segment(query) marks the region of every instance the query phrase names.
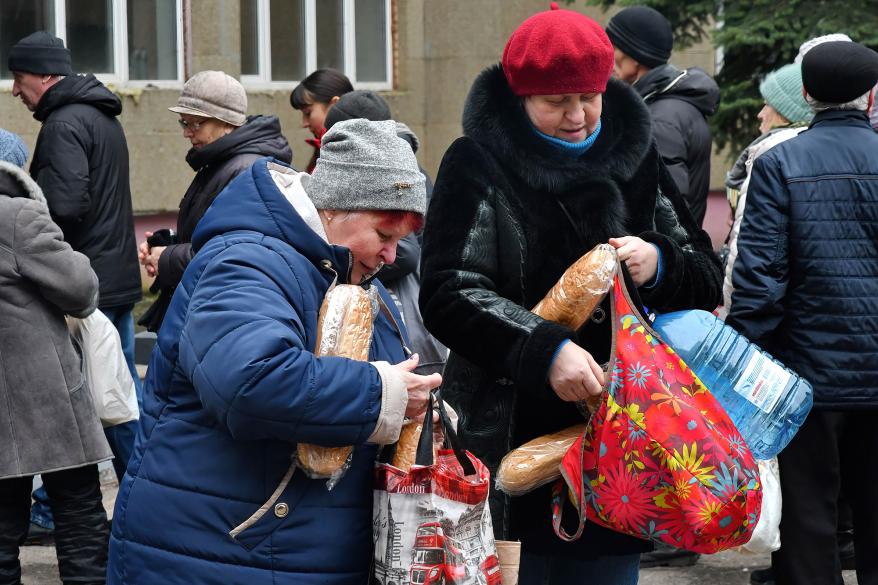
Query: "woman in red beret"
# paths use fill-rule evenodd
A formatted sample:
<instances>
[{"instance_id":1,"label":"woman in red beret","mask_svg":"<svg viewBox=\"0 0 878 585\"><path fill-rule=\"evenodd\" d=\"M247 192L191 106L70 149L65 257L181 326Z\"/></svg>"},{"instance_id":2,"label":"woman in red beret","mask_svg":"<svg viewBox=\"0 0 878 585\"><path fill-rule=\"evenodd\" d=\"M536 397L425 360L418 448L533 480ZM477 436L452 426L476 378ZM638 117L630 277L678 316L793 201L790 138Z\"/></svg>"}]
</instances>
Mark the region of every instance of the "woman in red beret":
<instances>
[{"instance_id":1,"label":"woman in red beret","mask_svg":"<svg viewBox=\"0 0 878 585\"><path fill-rule=\"evenodd\" d=\"M626 265L645 305L659 312L693 308L712 310L720 301L721 271L707 235L695 224L654 146L648 111L635 92L612 77L614 49L601 27L583 14L554 8L533 16L520 25L507 42L501 63L482 71L470 91L463 117L464 136L455 141L443 157L427 219L422 260L421 307L426 327L452 351L444 373L443 394L460 415L459 431L465 444L494 471L507 451L532 439L583 421L575 402L600 393L611 344L607 302L578 332L543 319L529 312L573 262L598 243L610 242ZM588 524L580 540L568 544L555 536L552 527L548 486L511 500L495 490L490 505L497 538L522 541L520 584L575 583L625 585L637 582L639 553L651 548L650 543Z\"/></svg>"}]
</instances>

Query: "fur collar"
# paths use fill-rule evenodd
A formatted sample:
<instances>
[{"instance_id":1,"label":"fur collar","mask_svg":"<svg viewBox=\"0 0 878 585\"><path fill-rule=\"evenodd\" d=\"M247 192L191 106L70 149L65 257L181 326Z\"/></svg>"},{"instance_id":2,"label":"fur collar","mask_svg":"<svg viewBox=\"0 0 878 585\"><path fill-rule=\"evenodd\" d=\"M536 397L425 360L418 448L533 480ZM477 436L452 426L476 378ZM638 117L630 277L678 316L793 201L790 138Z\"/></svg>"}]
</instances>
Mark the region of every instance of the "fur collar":
<instances>
[{"instance_id":1,"label":"fur collar","mask_svg":"<svg viewBox=\"0 0 878 585\"><path fill-rule=\"evenodd\" d=\"M5 161L0 161L0 177L10 183L9 188L0 190L0 192L12 191L15 186L17 193L4 193L11 196L23 196L42 203L46 202L45 196L39 186L24 170L13 164Z\"/></svg>"},{"instance_id":2,"label":"fur collar","mask_svg":"<svg viewBox=\"0 0 878 585\"><path fill-rule=\"evenodd\" d=\"M648 110L638 95L624 83L611 79L603 98L602 131L594 146L582 157L572 160L536 135L521 103L521 98L513 94L499 64L486 68L477 78L468 96L463 115L464 134L477 142L490 152L510 171L514 173L534 189L561 194L585 182L625 182L630 179L648 153L652 142L652 134Z\"/></svg>"}]
</instances>

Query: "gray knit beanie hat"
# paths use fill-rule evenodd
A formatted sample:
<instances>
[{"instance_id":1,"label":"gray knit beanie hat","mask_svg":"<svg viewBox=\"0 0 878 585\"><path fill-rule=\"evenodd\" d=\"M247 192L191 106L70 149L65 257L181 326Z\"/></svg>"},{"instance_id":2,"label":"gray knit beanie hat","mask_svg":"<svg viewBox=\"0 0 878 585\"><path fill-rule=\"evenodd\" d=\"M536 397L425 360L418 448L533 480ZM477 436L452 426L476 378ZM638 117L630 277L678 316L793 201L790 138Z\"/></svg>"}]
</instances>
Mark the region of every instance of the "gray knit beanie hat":
<instances>
[{"instance_id":1,"label":"gray knit beanie hat","mask_svg":"<svg viewBox=\"0 0 878 585\"><path fill-rule=\"evenodd\" d=\"M426 193L424 176L420 171L413 151L405 140L398 137L394 120L370 121L363 119L353 119L336 123L321 139L320 155L307 188L308 194L317 209L356 210L410 211L422 214L426 213Z\"/></svg>"}]
</instances>

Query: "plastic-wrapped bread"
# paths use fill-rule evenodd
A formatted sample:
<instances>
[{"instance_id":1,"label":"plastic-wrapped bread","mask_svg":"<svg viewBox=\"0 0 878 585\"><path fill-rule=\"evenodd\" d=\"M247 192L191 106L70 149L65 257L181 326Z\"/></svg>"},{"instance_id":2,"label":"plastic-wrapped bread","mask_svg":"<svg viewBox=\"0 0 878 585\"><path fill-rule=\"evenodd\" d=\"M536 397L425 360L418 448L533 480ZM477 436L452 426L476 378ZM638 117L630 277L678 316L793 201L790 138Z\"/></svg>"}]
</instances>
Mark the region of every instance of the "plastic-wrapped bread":
<instances>
[{"instance_id":1,"label":"plastic-wrapped bread","mask_svg":"<svg viewBox=\"0 0 878 585\"><path fill-rule=\"evenodd\" d=\"M496 488L512 496L522 495L551 482L560 477L560 464L565 454L573 444L585 431L587 423L582 423L567 428L555 433L538 437L509 452L502 460L498 469L496 479Z\"/></svg>"},{"instance_id":2,"label":"plastic-wrapped bread","mask_svg":"<svg viewBox=\"0 0 878 585\"><path fill-rule=\"evenodd\" d=\"M557 322L577 331L590 316L609 290L618 262L615 249L608 244L599 244L569 267L545 297L531 311L547 320Z\"/></svg>"},{"instance_id":3,"label":"plastic-wrapped bread","mask_svg":"<svg viewBox=\"0 0 878 585\"><path fill-rule=\"evenodd\" d=\"M355 285L337 285L326 294L319 313L318 324L318 340L315 354L319 356L338 356L363 361L368 361L369 350L373 327L372 301L367 293L362 287ZM310 478L330 478L341 471L352 451L352 447L328 447L299 443L297 449L298 465Z\"/></svg>"},{"instance_id":4,"label":"plastic-wrapped bread","mask_svg":"<svg viewBox=\"0 0 878 585\"><path fill-rule=\"evenodd\" d=\"M599 244L570 266L543 299L533 308L532 312L544 318L567 326L574 330L578 330L592 314L611 287L618 261L615 249L608 244ZM586 402L589 411L595 412L600 404L600 396L592 396Z\"/></svg>"},{"instance_id":5,"label":"plastic-wrapped bread","mask_svg":"<svg viewBox=\"0 0 878 585\"><path fill-rule=\"evenodd\" d=\"M423 426L423 421L412 421L402 427L394 456L392 462L393 466L407 473L414 463L416 458L417 448Z\"/></svg>"},{"instance_id":6,"label":"plastic-wrapped bread","mask_svg":"<svg viewBox=\"0 0 878 585\"><path fill-rule=\"evenodd\" d=\"M421 420L412 420L403 424L398 441L397 447L392 460L392 465L407 473L415 462L423 424ZM457 431L459 418L456 412L448 403L444 403L445 412L453 429ZM442 435L434 432L433 453L435 462L438 449L442 442Z\"/></svg>"}]
</instances>

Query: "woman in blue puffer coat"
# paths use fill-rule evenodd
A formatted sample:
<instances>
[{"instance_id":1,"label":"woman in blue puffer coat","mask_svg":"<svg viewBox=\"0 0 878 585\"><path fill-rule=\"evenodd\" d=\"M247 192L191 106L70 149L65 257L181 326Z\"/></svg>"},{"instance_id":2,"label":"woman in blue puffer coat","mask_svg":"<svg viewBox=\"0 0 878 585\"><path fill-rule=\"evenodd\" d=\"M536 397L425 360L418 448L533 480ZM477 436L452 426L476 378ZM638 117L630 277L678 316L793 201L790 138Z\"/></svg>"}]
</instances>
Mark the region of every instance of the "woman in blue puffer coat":
<instances>
[{"instance_id":1,"label":"woman in blue puffer coat","mask_svg":"<svg viewBox=\"0 0 878 585\"><path fill-rule=\"evenodd\" d=\"M371 278L385 264L393 263L398 240L420 226L425 208L424 180L408 143L397 137L395 123L354 120L338 124L325 138L319 163L312 177L268 158L259 160L221 192L196 229L192 243L195 256L173 298L150 363L139 436L116 502L110 547L109 584L361 584L367 581L371 552L372 469L377 445L396 441L403 418L424 412L430 390L440 384L440 375L420 376L412 373L418 358L405 359L400 317L383 287ZM376 316L368 363L315 355L318 313L327 289L335 282L375 284L386 310ZM284 483L298 441L328 446L355 445L351 466L333 490L297 471Z\"/></svg>"}]
</instances>

